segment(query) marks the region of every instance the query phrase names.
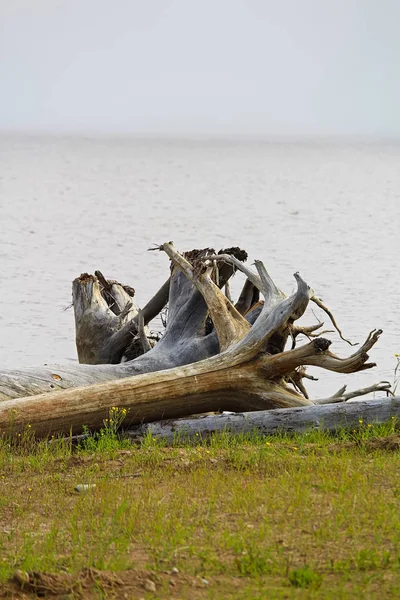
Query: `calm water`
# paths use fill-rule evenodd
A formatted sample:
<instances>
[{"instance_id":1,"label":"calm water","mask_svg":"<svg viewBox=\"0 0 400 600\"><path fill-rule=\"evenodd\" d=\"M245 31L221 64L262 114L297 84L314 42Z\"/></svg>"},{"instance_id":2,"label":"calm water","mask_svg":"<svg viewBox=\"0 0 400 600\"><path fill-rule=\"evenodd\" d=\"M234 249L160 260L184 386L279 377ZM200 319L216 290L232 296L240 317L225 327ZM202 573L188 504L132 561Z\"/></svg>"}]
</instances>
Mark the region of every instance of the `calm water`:
<instances>
[{"instance_id":1,"label":"calm water","mask_svg":"<svg viewBox=\"0 0 400 600\"><path fill-rule=\"evenodd\" d=\"M321 382L309 386L313 396L328 394L347 382L350 388L393 377L394 353L400 351L399 231L400 219L400 143L384 143L309 141L288 142L258 141L160 140L52 138L4 136L0 138L0 283L0 366L5 367L75 360L73 310L63 310L71 301L71 281L82 272L99 270L136 288L138 304L143 304L165 279L169 262L163 254L146 252L151 244L171 240L182 250L198 247L239 245L247 249L251 258L262 259L280 287L290 293L294 288L293 271L298 271L333 310L347 337L362 342L371 329L381 327L385 332L370 355L379 367L355 376L324 374ZM332 335L334 352L351 353L352 349Z\"/></svg>"}]
</instances>

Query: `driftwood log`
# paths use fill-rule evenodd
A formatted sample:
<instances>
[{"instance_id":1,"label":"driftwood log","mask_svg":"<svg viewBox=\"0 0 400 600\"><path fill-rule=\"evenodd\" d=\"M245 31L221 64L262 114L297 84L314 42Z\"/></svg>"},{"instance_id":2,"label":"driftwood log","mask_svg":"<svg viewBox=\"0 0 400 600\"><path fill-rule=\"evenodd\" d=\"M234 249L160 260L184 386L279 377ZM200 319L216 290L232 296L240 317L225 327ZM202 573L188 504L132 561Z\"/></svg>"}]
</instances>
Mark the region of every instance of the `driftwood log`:
<instances>
[{"instance_id":1,"label":"driftwood log","mask_svg":"<svg viewBox=\"0 0 400 600\"><path fill-rule=\"evenodd\" d=\"M297 272L295 276L297 291L288 298L278 289L260 261L255 261L256 273L245 266L246 253L235 247L216 253L210 249L179 254L171 242L153 249L166 252L171 260L171 276L141 312L134 304L132 288L108 280L98 271L95 276L83 275L73 282L73 295L78 355L81 364L69 366L49 366L15 370L0 370L0 432L19 431L29 424L39 437L61 433L79 433L84 425L92 429L100 429L111 405L129 409L124 426L128 427L145 422L157 421L213 411L232 411L245 412L313 405L346 400L343 389L329 398L312 401L304 385L304 379L312 379L304 367L311 365L342 373L351 373L376 366L368 361L368 353L382 332L373 330L364 343L349 358L340 358L329 350L331 342L317 334L322 322L305 328L294 324L305 312L311 299L327 313L339 334L343 337L332 315ZM169 302L166 329L159 341L150 336L147 325ZM240 296L235 306L230 299L229 280L236 270L242 271L247 278ZM301 334L308 336L309 343L296 348L297 337ZM369 389L388 391L389 384L384 382ZM291 349L286 348L291 339Z\"/></svg>"},{"instance_id":2,"label":"driftwood log","mask_svg":"<svg viewBox=\"0 0 400 600\"><path fill-rule=\"evenodd\" d=\"M393 418L398 422L400 415L400 397L392 397L361 401L273 410L242 413L211 415L188 419L167 420L153 423L142 424L124 432L124 436L136 440L140 440L150 434L154 438L172 443L181 440L196 440L208 438L215 434L222 433L239 434L256 433L260 435L270 436L279 433L302 433L318 430L333 432L343 429L360 428L360 419L364 427L374 424L383 423Z\"/></svg>"}]
</instances>

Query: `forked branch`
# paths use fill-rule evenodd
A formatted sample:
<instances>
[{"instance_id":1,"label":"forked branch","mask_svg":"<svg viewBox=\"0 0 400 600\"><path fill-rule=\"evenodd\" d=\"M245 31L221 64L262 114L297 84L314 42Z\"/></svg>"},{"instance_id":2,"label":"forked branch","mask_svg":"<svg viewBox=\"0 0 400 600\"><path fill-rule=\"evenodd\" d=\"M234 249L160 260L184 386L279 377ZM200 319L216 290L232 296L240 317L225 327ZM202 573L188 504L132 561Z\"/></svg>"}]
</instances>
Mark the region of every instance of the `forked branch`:
<instances>
[{"instance_id":1,"label":"forked branch","mask_svg":"<svg viewBox=\"0 0 400 600\"><path fill-rule=\"evenodd\" d=\"M261 274L257 265L259 265L259 261L254 261L259 274L255 273L245 265L233 257L227 254L221 254L208 257L211 260L220 260L232 264L239 270L244 273L249 280L253 283L266 298L270 298L271 303L276 305L278 301L283 299L287 296L282 291L278 289L266 271ZM357 343L353 343L344 337L342 332L337 323L333 314L327 306L313 292L310 297L310 300L314 302L317 306L327 314L331 320L332 324L342 340L353 346L357 345Z\"/></svg>"},{"instance_id":2,"label":"forked branch","mask_svg":"<svg viewBox=\"0 0 400 600\"><path fill-rule=\"evenodd\" d=\"M380 392L385 392L387 396L395 396L391 390L391 382L383 381L376 384L350 392L346 393L347 385L344 386L337 392L332 396L325 399L314 400L314 404L319 405L336 403L341 402L346 402L354 398L373 393Z\"/></svg>"},{"instance_id":3,"label":"forked branch","mask_svg":"<svg viewBox=\"0 0 400 600\"><path fill-rule=\"evenodd\" d=\"M376 364L367 362L369 358L367 353L378 340L383 331L379 329L371 331L363 345L353 354L347 358L341 358L329 351L323 352L307 358L302 364L317 366L331 371L343 373L351 373L371 368L377 365ZM318 338L313 343L317 342L322 338Z\"/></svg>"},{"instance_id":4,"label":"forked branch","mask_svg":"<svg viewBox=\"0 0 400 600\"><path fill-rule=\"evenodd\" d=\"M242 358L244 354L249 358L253 357L258 353L265 352L271 337L276 333L285 329L289 324L303 315L307 307L309 301L311 290L307 284L297 272L294 274L297 284L297 291L290 297L282 301L271 311L264 305L259 316L244 339L234 348ZM295 369L290 369L290 372Z\"/></svg>"},{"instance_id":5,"label":"forked branch","mask_svg":"<svg viewBox=\"0 0 400 600\"><path fill-rule=\"evenodd\" d=\"M321 299L314 295L311 297L311 301L312 301L328 315L332 323L339 335L342 340L346 342L350 345L353 346L358 345L357 343L353 343L347 339L343 336L342 332L338 326L334 317L332 313L328 307L323 303Z\"/></svg>"},{"instance_id":6,"label":"forked branch","mask_svg":"<svg viewBox=\"0 0 400 600\"><path fill-rule=\"evenodd\" d=\"M315 366L323 368L331 371L343 373L352 373L374 367L376 363L368 363L368 351L378 340L383 330L372 330L364 344L352 355L346 358L341 358L329 351L331 341L324 338L317 338L310 343L293 350L289 350L273 356L267 356L262 358L262 369L271 377L282 376L293 371L297 368L304 365Z\"/></svg>"}]
</instances>

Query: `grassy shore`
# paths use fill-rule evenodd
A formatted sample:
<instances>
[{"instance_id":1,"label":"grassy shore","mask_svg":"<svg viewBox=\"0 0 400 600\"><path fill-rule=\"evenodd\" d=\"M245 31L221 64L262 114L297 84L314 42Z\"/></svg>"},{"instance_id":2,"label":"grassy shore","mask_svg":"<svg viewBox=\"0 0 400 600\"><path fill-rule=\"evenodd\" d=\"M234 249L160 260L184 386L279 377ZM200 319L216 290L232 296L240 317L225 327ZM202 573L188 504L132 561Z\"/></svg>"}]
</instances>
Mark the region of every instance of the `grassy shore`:
<instances>
[{"instance_id":1,"label":"grassy shore","mask_svg":"<svg viewBox=\"0 0 400 600\"><path fill-rule=\"evenodd\" d=\"M52 598L187 598L242 599L285 598L352 599L361 597L382 599L400 597L400 439L395 420L385 425L361 428L332 436L319 432L298 436L267 437L218 435L207 442L186 443L182 440L167 448L149 436L138 446L122 440L107 428L99 438L90 437L79 449L64 441L34 442L29 430L14 443L4 440L0 444L0 597L31 598L37 593ZM96 486L80 492L74 487L87 484Z\"/></svg>"}]
</instances>

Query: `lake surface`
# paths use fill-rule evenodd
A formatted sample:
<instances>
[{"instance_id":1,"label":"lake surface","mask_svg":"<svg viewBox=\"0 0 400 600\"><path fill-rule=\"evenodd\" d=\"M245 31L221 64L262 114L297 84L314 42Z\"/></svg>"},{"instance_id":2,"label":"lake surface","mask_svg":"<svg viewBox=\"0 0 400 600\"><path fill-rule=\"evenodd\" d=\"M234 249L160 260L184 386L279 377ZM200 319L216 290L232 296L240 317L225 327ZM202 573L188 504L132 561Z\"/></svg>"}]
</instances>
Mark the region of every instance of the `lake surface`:
<instances>
[{"instance_id":1,"label":"lake surface","mask_svg":"<svg viewBox=\"0 0 400 600\"><path fill-rule=\"evenodd\" d=\"M289 294L295 289L293 274L297 270L333 311L346 336L361 343L372 328L382 328L385 332L370 353L378 368L355 375L322 374L321 380L308 386L311 398L332 393L345 382L351 389L393 377L394 353L400 351L400 142L382 142L311 140L170 140L118 138L77 138L18 136L0 137L0 366L11 367L76 360L73 309L63 310L71 303L71 282L76 276L96 269L137 289L136 300L142 306L166 279L169 261L163 253L146 252L152 244L172 240L180 251L211 245L217 249L238 244L247 250L251 259L262 259L278 285ZM354 351L331 333L332 351L349 355ZM242 282L237 276L233 289L238 291ZM307 322L315 322L311 313Z\"/></svg>"}]
</instances>

